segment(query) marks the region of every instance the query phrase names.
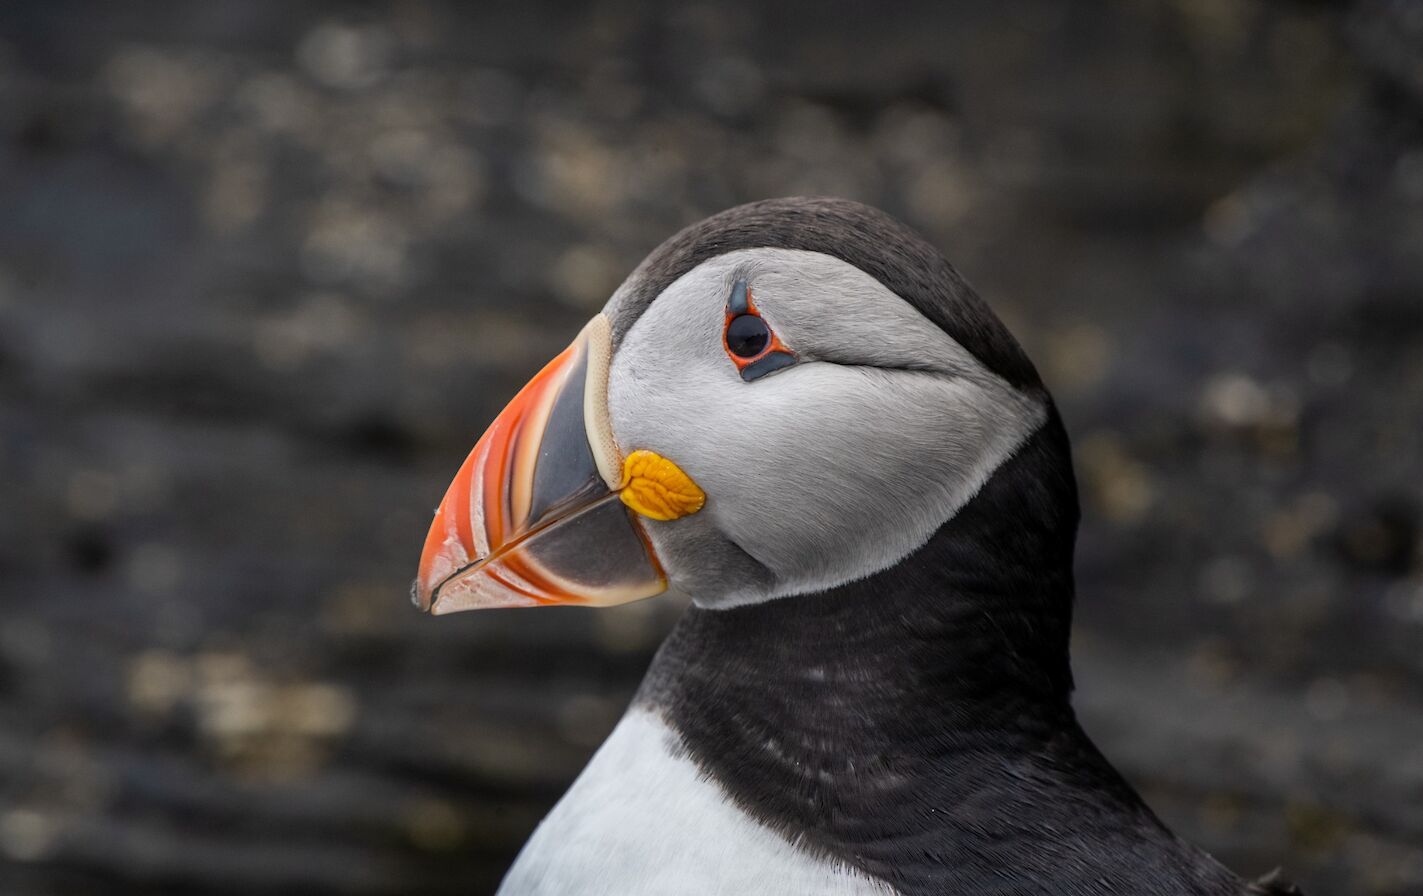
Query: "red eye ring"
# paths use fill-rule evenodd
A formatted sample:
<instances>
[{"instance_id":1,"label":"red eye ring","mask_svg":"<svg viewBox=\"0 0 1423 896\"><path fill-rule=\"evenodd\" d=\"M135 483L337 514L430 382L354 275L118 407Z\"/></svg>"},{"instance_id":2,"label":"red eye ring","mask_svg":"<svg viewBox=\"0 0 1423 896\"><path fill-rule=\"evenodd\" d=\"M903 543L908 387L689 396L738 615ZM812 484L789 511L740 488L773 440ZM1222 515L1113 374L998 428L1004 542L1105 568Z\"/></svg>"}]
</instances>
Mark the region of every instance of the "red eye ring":
<instances>
[{"instance_id":1,"label":"red eye ring","mask_svg":"<svg viewBox=\"0 0 1423 896\"><path fill-rule=\"evenodd\" d=\"M727 304L723 335L723 346L728 356L737 367L743 380L748 382L796 363L797 357L781 340L756 307L749 286L745 280L737 280Z\"/></svg>"}]
</instances>

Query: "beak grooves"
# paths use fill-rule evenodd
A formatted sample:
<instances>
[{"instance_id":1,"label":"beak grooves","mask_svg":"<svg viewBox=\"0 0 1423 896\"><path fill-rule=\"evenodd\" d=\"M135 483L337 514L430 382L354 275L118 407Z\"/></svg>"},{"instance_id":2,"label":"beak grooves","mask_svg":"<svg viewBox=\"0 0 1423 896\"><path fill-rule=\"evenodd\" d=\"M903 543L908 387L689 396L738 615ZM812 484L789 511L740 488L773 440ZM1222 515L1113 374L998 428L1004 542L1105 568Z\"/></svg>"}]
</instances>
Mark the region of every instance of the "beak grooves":
<instances>
[{"instance_id":1,"label":"beak grooves","mask_svg":"<svg viewBox=\"0 0 1423 896\"><path fill-rule=\"evenodd\" d=\"M466 609L569 603L607 605L652 596L666 589L666 579L638 521L617 497L623 464L608 423L607 388L611 330L605 317L597 315L570 346L537 374L490 426L460 468L437 512L427 537L414 592L416 604L437 614Z\"/></svg>"}]
</instances>

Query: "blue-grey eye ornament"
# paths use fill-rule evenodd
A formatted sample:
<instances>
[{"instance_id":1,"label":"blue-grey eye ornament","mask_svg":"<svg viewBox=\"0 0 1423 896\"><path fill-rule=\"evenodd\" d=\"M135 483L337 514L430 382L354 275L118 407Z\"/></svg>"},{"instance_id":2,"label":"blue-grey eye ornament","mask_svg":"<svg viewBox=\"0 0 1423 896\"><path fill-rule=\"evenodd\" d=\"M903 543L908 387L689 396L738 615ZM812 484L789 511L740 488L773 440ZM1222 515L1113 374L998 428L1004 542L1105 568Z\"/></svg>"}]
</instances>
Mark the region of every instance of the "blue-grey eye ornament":
<instances>
[{"instance_id":1,"label":"blue-grey eye ornament","mask_svg":"<svg viewBox=\"0 0 1423 896\"><path fill-rule=\"evenodd\" d=\"M794 365L798 360L796 354L784 345L756 308L748 283L744 280L737 280L727 301L724 335L724 346L728 356L736 365L743 380L749 382Z\"/></svg>"}]
</instances>

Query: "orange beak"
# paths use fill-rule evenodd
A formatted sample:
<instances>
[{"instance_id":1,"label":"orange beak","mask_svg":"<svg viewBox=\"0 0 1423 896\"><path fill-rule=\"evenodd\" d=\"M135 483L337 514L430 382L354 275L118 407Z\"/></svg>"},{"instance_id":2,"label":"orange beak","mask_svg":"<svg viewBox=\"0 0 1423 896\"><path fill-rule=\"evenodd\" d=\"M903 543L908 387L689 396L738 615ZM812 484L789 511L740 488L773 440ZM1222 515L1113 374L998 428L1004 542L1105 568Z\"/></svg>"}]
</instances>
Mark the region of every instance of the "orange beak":
<instances>
[{"instance_id":1,"label":"orange beak","mask_svg":"<svg viewBox=\"0 0 1423 896\"><path fill-rule=\"evenodd\" d=\"M666 590L667 580L638 518L619 497L622 459L607 423L607 386L610 340L607 319L598 314L571 345L527 384L481 437L455 477L435 515L425 543L412 596L418 607L436 614L479 608L572 604L607 606L653 596Z\"/></svg>"}]
</instances>

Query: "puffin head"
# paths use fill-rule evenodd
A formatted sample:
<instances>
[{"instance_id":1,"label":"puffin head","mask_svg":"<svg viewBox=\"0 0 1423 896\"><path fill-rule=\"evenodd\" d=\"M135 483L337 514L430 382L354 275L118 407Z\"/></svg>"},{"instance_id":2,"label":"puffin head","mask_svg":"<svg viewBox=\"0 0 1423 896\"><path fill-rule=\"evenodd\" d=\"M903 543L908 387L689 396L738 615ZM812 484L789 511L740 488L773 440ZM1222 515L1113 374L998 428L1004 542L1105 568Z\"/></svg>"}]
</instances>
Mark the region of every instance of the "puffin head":
<instances>
[{"instance_id":1,"label":"puffin head","mask_svg":"<svg viewBox=\"0 0 1423 896\"><path fill-rule=\"evenodd\" d=\"M720 609L810 594L865 579L904 561L946 528L1005 465L1042 431L1053 434L1015 493L1030 496L1007 519L1016 527L1044 527L1071 542L1077 514L1039 513L1050 501L1031 498L1072 484L1065 437L1038 374L1008 331L944 258L913 232L877 210L845 200L792 198L754 203L720 213L675 235L644 260L568 348L525 387L480 439L452 483L430 529L412 594L417 605L436 614L472 608L560 604L611 605L656 595L674 586L705 608Z\"/></svg>"}]
</instances>

